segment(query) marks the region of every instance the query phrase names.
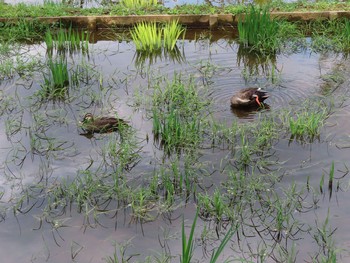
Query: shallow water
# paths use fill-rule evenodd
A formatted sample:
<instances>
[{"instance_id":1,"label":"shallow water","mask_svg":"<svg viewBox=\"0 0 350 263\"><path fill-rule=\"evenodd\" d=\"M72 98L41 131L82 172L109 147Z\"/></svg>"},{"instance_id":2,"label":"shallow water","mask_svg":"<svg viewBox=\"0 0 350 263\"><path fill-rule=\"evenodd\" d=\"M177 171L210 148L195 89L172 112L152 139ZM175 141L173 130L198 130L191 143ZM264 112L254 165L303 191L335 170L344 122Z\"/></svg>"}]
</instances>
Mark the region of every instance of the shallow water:
<instances>
[{"instance_id":1,"label":"shallow water","mask_svg":"<svg viewBox=\"0 0 350 263\"><path fill-rule=\"evenodd\" d=\"M152 139L152 120L146 114L145 100L149 94L148 79L163 77L171 79L176 71L186 76L193 75L197 86L207 86L213 106L212 118L229 125L237 121L240 125L258 120L258 112L239 112L231 110L229 101L232 94L244 87L259 86L271 93L271 97L266 101L271 109L259 113L268 115L286 108L297 109L308 97L322 97L322 76L333 71L337 66L348 63L338 56L317 54L307 50L288 55L278 55L256 64L257 58L242 52L233 39L221 39L213 42L205 38L200 40L184 40L180 58L172 59L160 55L152 65L146 58L144 64L135 64L135 48L133 43L101 40L89 45L89 55L75 54L66 57L72 72L80 64L82 69L90 67L88 74L82 74L85 85L71 92L72 99L71 103L51 102L39 104L35 95L42 83L42 67L36 68L33 75L23 76L16 75L12 78L0 81L0 97L2 105L10 105L1 109L0 124L0 155L2 203L0 230L0 251L7 262L104 262L103 258L113 255L114 249L113 242L120 243L130 239L133 246L127 249L127 254L143 253L139 261L155 251L161 252L165 242L174 257L173 262L178 262L181 251L181 214L185 215L187 226L191 225L195 211L193 203L183 204L172 213L162 215L152 222L142 224L133 222L130 208L118 212L118 216L114 217L112 212L99 216L99 224L93 223L93 213L85 218L73 208L66 208L65 213L51 221L41 221L45 204L44 193L39 190L27 206L18 208L16 215L5 209L30 186L45 185L43 192L49 192L52 187L65 180L69 182L79 174L77 170L98 169L104 146L111 140L119 138L117 133L101 134L90 139L80 135L81 131L77 125L87 111L99 115L114 115L126 119L137 132L141 147L141 159L131 171L126 174L131 185L137 186L143 184L161 162L163 152ZM348 208L347 194L348 180L346 170L350 150L348 97L345 102L327 121L319 140L307 144L282 138L273 146L273 159L283 163L281 187L286 187L293 182L304 187L309 177L309 184L317 187L323 174L327 175L334 160L336 169L335 177L340 179L340 188L330 198L326 186L318 204L319 208L312 209L307 213L294 213L296 217L313 225L316 218L323 222L329 208L331 226L336 229L335 240L341 248L349 249ZM226 149L202 147L199 163L207 164L204 174L212 172L211 177L204 179L204 185L220 184L223 174L219 172L223 163L230 162L230 151ZM25 55L37 57L43 64L47 59L45 43L22 47ZM310 238L302 236L297 242L299 259L310 259L308 254L316 249ZM203 251L205 247L198 238L195 257L204 261ZM346 81L335 93L346 93L349 87ZM106 174L114 170L112 158L106 166ZM41 144L33 146L31 138L34 133ZM109 204L108 209L116 208L117 204ZM203 227L206 222L199 220L199 226ZM232 251L225 251L225 256L232 255ZM168 239L166 235L175 235Z\"/></svg>"}]
</instances>

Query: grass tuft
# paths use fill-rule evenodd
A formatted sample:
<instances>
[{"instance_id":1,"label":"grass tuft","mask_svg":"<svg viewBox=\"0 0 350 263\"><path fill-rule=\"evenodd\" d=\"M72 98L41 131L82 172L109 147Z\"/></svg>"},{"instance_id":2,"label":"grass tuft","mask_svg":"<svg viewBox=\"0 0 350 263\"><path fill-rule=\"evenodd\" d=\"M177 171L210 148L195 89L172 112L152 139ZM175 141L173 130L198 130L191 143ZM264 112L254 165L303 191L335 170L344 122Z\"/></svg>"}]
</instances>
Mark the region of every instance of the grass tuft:
<instances>
[{"instance_id":1,"label":"grass tuft","mask_svg":"<svg viewBox=\"0 0 350 263\"><path fill-rule=\"evenodd\" d=\"M269 12L265 9L263 10L257 9L252 5L247 11L244 16L244 21L241 16L238 23L239 41L247 47L252 47L255 49L267 51L269 53L273 53L277 50L278 46L278 35L279 25L277 21L271 19Z\"/></svg>"},{"instance_id":2,"label":"grass tuft","mask_svg":"<svg viewBox=\"0 0 350 263\"><path fill-rule=\"evenodd\" d=\"M49 72L43 74L44 82L42 89L39 94L42 99L58 99L60 100L65 99L68 93L69 77L67 62L63 59L59 59L58 61L49 60L48 64L48 68Z\"/></svg>"},{"instance_id":3,"label":"grass tuft","mask_svg":"<svg viewBox=\"0 0 350 263\"><path fill-rule=\"evenodd\" d=\"M156 0L121 0L120 3L120 4L126 8L131 9L141 9L146 8L155 7L158 5L158 1Z\"/></svg>"},{"instance_id":4,"label":"grass tuft","mask_svg":"<svg viewBox=\"0 0 350 263\"><path fill-rule=\"evenodd\" d=\"M136 50L139 51L150 53L159 51L163 48L168 51L173 51L176 47L176 43L178 39L185 29L174 20L174 21L165 24L161 26L154 22L142 22L137 24L131 32L131 35L136 47Z\"/></svg>"}]
</instances>

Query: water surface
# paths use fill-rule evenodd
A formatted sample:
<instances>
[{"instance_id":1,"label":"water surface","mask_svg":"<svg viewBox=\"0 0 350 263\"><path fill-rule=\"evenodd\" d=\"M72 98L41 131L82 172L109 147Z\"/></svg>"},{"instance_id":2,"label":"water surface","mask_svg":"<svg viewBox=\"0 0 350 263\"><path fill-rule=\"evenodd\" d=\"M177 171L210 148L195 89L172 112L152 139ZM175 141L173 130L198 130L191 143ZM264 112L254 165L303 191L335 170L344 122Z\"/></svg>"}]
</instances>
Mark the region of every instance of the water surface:
<instances>
[{"instance_id":1,"label":"water surface","mask_svg":"<svg viewBox=\"0 0 350 263\"><path fill-rule=\"evenodd\" d=\"M45 194L57 184L71 181L78 176L86 176L78 171L98 170L100 163L104 163L103 149L111 141L120 139L118 133L98 134L91 138L82 137L78 123L87 111L99 115L117 116L128 121L135 130L139 141L141 158L130 172L125 173L130 184L136 188L145 183L151 174L160 167L164 153L152 137L152 121L147 112L147 97L153 91L147 87L158 78L172 79L175 74L183 74L184 78L192 76L198 87L206 86L213 108L210 117L229 126L236 122L240 125L258 120L259 114L268 115L287 109L292 113L310 97L322 98L324 81L322 77L333 72L336 67L348 63L339 56L319 54L306 50L287 55L282 54L257 62L257 57L245 53L233 39L225 38L214 41L204 38L197 40L185 40L181 49L181 60L159 55L152 64L147 57L142 64L135 63L136 57L135 47L131 42L101 40L89 45L89 56L77 52L66 56L71 72L80 67L83 76L79 89L72 89L70 102L51 101L39 103L37 94L43 82L42 65L30 75L18 75L0 82L2 104L10 106L1 108L0 125L0 155L2 203L0 230L0 250L5 262L104 262L103 258L114 255L114 242L120 243L130 239L133 246L127 249L129 255L141 253L140 261L150 254L164 250L164 243L174 257L173 262L178 262L181 251L181 214L185 215L187 226L191 225L195 209L193 200L186 205L182 203L174 212L165 214L150 222L142 224L133 221L130 208L123 209L113 216L113 212L99 215L99 225L94 222L94 213L85 217L76 211L75 207L64 209L59 217L44 216ZM323 220L330 210L329 218L333 228L337 228L335 239L340 247L347 249L349 237L348 224L350 205L347 200L348 181L346 169L349 165L348 97L342 107L337 108L328 120L319 139L311 142L290 141L283 135L273 147L273 159L283 163L280 173L283 177L278 187L287 187L294 182L304 188L307 182L317 188L322 174L328 174L331 164L335 162L336 178L342 177L339 189L330 196L326 186L316 207L303 214L295 212L295 217L312 225L316 220ZM211 184L218 185L226 174L221 172L223 164L229 167L232 163L230 150L224 147L208 148L203 147L198 162L204 166L203 180L209 189ZM269 111L255 112L237 112L230 109L230 97L240 89L249 86L262 87L272 95L266 102L270 107ZM298 259L310 259L308 254L318 248L307 235L297 235ZM44 43L23 46L24 55L37 57L43 65L48 58ZM17 209L16 217L7 207L30 188L33 198ZM205 255L198 239L195 258L206 262L210 260ZM113 159L106 161L104 174L113 173ZM347 81L333 93L348 93ZM108 209L112 211L118 206L113 200ZM34 191L37 185L44 185L43 190ZM207 224L199 220L199 230ZM38 144L33 148L33 133ZM225 256L232 255L233 251L227 250ZM304 200L311 203L311 195ZM243 252L249 250L243 245ZM88 74L83 73L88 67Z\"/></svg>"}]
</instances>

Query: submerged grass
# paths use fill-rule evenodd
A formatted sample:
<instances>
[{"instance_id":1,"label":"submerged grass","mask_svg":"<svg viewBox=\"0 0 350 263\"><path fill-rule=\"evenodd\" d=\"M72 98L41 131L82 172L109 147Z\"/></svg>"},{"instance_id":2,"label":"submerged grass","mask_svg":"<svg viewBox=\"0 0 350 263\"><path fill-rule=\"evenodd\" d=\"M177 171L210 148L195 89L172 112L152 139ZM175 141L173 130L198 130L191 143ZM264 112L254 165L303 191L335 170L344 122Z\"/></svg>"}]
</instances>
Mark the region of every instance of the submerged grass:
<instances>
[{"instance_id":1,"label":"submerged grass","mask_svg":"<svg viewBox=\"0 0 350 263\"><path fill-rule=\"evenodd\" d=\"M200 92L206 92L198 90L192 79L186 81L182 80L182 75L175 75L173 80L171 82L167 82L165 88L162 87L164 81L160 81L154 88L152 112L153 124L153 131L155 138L159 139L162 145L169 151L177 149L197 147L201 140L203 131L203 114L208 109L204 108L209 105L209 101L201 98Z\"/></svg>"},{"instance_id":2,"label":"submerged grass","mask_svg":"<svg viewBox=\"0 0 350 263\"><path fill-rule=\"evenodd\" d=\"M48 68L49 72L43 75L44 82L42 86L42 90L39 92L39 96L44 100L47 99L52 100L50 99L57 100L62 100L66 98L68 94L69 77L67 61L63 59L59 59L58 61L48 60Z\"/></svg>"},{"instance_id":3,"label":"submerged grass","mask_svg":"<svg viewBox=\"0 0 350 263\"><path fill-rule=\"evenodd\" d=\"M26 20L21 18L14 22L0 23L0 41L11 42L22 41L33 42L34 40L41 39L41 35L46 31L49 26L38 21L34 20ZM1 8L0 12L1 14ZM0 6L1 7L1 2Z\"/></svg>"},{"instance_id":4,"label":"submerged grass","mask_svg":"<svg viewBox=\"0 0 350 263\"><path fill-rule=\"evenodd\" d=\"M294 116L290 116L287 122L289 125L289 130L291 134L290 140L298 139L302 141L308 139L311 141L319 136L321 128L324 126L326 120L329 116L331 110L330 106L325 105L325 102L320 101L322 102L317 105L313 102L306 103L304 107L294 113Z\"/></svg>"},{"instance_id":5,"label":"submerged grass","mask_svg":"<svg viewBox=\"0 0 350 263\"><path fill-rule=\"evenodd\" d=\"M327 52L331 51L338 52L343 52L347 54L350 52L350 23L348 19L334 19L336 20L319 21L315 21L310 23L309 28L310 32L312 32L312 39L311 48L318 52L322 52L326 51Z\"/></svg>"},{"instance_id":6,"label":"submerged grass","mask_svg":"<svg viewBox=\"0 0 350 263\"><path fill-rule=\"evenodd\" d=\"M130 223L142 223L155 219L157 215L167 213L189 201L192 195L200 210L200 215L205 221L214 223L217 236L222 235L221 227L230 224L239 226L236 232L229 230L221 243L213 252L209 262L218 262L218 257L235 233L239 242L243 239L261 241L256 255L252 248L249 253L252 259L274 260L277 245L283 253L279 262L293 262L295 255L295 248L286 244L292 240L299 240L301 232L307 232L300 221L295 218L298 212L308 211L304 188L298 189L294 183L287 189L281 189L278 184L282 176L278 169L283 169L275 163L267 168L278 166L276 172L271 172L264 168L269 160L274 143L286 134L293 134L294 128L298 136L318 136L329 111L318 108L321 117L311 115L310 106L296 110L295 118L282 117L262 111L260 116L256 116L256 121L251 123L241 123L233 122L231 126L208 121L208 113L210 109L207 92L182 75L175 75L174 79L169 81L162 79L157 83L151 78L152 98L151 113L154 135L158 136L168 151L184 150L161 160L149 177L147 170L141 172L142 179L130 180L133 175L129 173L141 158L139 145L133 132L129 130L121 131L120 135L112 134L97 139L99 158L91 157L90 164L85 170L79 170L73 179L61 181L49 186L37 185L32 197L39 194L44 200L35 201L34 205L38 203L47 204L40 220L51 224L56 229L63 226L57 222L73 207L84 214L84 225L95 227L99 224L99 215L114 214L113 219L121 210L131 217ZM66 61L50 61L48 74L44 76L46 86L45 98L65 98L65 90L70 82ZM323 262L336 261L338 252L330 238L333 232L326 222L316 230L315 239L320 248L326 252L311 259L315 261L321 258ZM182 249L181 262L192 262L194 246L194 230L198 215L192 225L190 235L186 236L182 223ZM212 160L210 154L201 159L197 149L206 147L206 139L215 152L216 147L228 152L225 160ZM33 140L30 146L33 151L43 156L49 151L55 152L58 147L48 140L47 144L41 145ZM22 123L17 116L6 123L6 132L9 137L22 129ZM210 181L214 177L219 175L220 179L214 191ZM329 173L329 186L334 179L334 163ZM106 262L118 262L119 258L116 254ZM119 261L130 261L130 257L123 255ZM236 260L244 261L235 250ZM14 213L22 211L16 207ZM218 168L219 162L226 163ZM83 74L88 81L89 74ZM76 80L81 75L77 71Z\"/></svg>"}]
</instances>

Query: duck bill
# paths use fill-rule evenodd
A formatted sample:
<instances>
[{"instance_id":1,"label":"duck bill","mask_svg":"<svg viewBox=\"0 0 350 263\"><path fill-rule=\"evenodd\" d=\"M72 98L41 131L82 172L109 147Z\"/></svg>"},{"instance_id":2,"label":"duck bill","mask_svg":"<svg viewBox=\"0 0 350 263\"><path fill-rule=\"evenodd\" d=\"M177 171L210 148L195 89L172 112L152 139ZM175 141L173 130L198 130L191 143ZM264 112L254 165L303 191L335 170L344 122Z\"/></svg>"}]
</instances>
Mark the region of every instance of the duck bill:
<instances>
[{"instance_id":1,"label":"duck bill","mask_svg":"<svg viewBox=\"0 0 350 263\"><path fill-rule=\"evenodd\" d=\"M257 98L255 99L257 103L261 108L262 106L260 100L259 102L259 97L255 97Z\"/></svg>"}]
</instances>

